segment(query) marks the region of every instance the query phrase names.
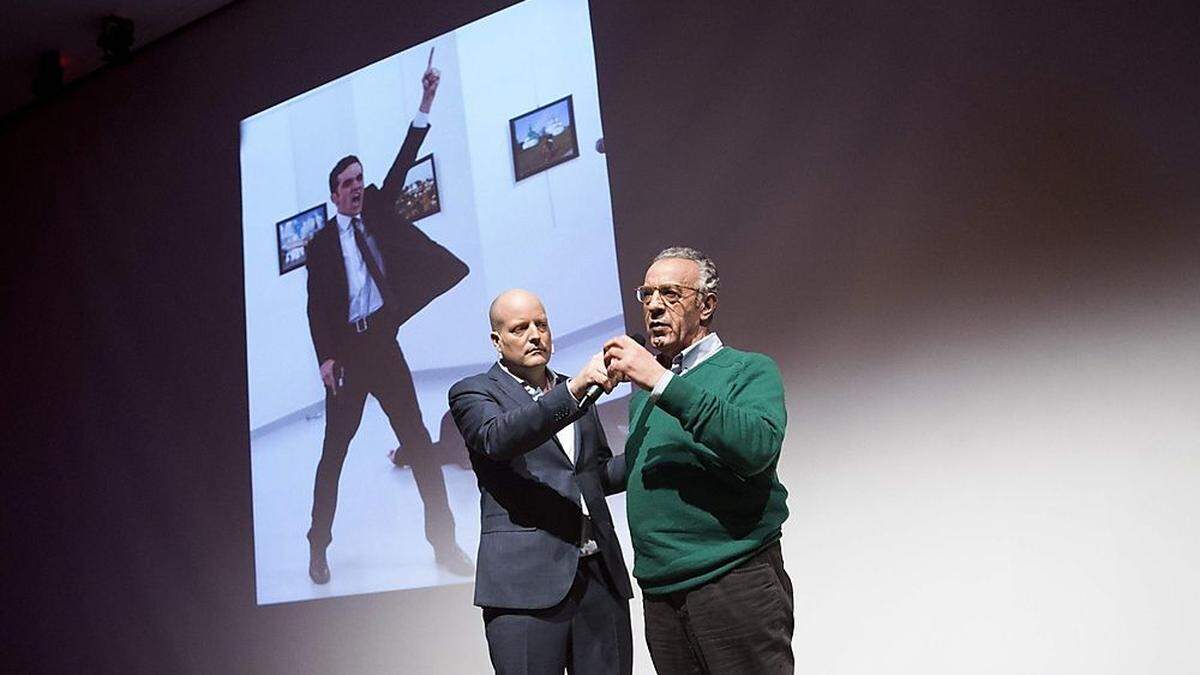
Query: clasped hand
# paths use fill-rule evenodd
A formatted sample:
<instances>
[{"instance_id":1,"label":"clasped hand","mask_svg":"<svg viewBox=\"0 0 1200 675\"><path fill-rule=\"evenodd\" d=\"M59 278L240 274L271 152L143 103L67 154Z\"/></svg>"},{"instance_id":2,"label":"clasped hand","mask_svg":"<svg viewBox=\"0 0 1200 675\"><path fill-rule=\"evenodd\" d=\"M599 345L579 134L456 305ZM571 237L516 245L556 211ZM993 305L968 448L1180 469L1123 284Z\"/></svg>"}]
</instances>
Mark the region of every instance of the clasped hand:
<instances>
[{"instance_id":1,"label":"clasped hand","mask_svg":"<svg viewBox=\"0 0 1200 675\"><path fill-rule=\"evenodd\" d=\"M667 371L647 349L628 336L623 335L611 339L605 343L603 350L603 360L609 377L617 383L627 381L631 382L644 389L652 389Z\"/></svg>"},{"instance_id":2,"label":"clasped hand","mask_svg":"<svg viewBox=\"0 0 1200 675\"><path fill-rule=\"evenodd\" d=\"M606 393L610 393L618 382L611 377L606 369L602 353L596 353L588 362L579 373L568 382L568 387L573 395L577 400L582 399L588 388L594 384L600 386Z\"/></svg>"},{"instance_id":3,"label":"clasped hand","mask_svg":"<svg viewBox=\"0 0 1200 675\"><path fill-rule=\"evenodd\" d=\"M610 393L621 382L631 382L644 389L652 389L667 371L647 349L628 336L618 336L606 342L601 353L594 355L577 375L569 381L568 386L575 399L581 399L588 388L592 385L599 385L606 393Z\"/></svg>"}]
</instances>

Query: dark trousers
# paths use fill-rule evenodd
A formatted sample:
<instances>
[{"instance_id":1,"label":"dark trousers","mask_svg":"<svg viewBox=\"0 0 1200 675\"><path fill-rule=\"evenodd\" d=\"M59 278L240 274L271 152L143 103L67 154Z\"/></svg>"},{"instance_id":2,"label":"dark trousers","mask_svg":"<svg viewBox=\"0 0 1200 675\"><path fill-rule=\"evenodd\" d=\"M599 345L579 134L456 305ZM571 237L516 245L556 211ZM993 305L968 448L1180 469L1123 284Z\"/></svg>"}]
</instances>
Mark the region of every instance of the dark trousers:
<instances>
[{"instance_id":1,"label":"dark trousers","mask_svg":"<svg viewBox=\"0 0 1200 675\"><path fill-rule=\"evenodd\" d=\"M411 373L395 338L395 330L382 326L357 336L341 364L343 382L335 394L326 387L324 441L315 479L311 526L307 536L313 547L327 547L332 539L332 525L336 509L340 476L350 442L359 428L367 396L371 394L378 400L404 450L424 506L425 536L436 550L454 543L454 521L448 502L444 478L427 430L422 421Z\"/></svg>"},{"instance_id":2,"label":"dark trousers","mask_svg":"<svg viewBox=\"0 0 1200 675\"><path fill-rule=\"evenodd\" d=\"M632 670L632 639L628 601L616 593L599 553L582 559L574 582L566 597L553 607L541 610L523 610L484 608L483 617L490 658L497 675L561 675L565 669L573 675L628 675Z\"/></svg>"},{"instance_id":3,"label":"dark trousers","mask_svg":"<svg viewBox=\"0 0 1200 675\"><path fill-rule=\"evenodd\" d=\"M724 575L698 587L669 594L644 596L646 638L655 670L661 675L692 674L726 674L793 673L794 663L791 642L794 627L792 584L784 568L780 545L776 542Z\"/></svg>"}]
</instances>

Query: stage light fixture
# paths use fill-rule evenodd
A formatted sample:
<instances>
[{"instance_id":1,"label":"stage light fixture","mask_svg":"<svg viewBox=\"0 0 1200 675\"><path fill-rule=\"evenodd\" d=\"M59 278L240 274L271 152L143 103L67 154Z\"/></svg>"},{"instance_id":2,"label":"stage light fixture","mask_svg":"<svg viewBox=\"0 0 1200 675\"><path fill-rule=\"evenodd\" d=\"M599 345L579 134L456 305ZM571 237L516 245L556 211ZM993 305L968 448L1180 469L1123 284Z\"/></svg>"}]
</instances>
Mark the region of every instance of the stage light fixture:
<instances>
[{"instance_id":1,"label":"stage light fixture","mask_svg":"<svg viewBox=\"0 0 1200 675\"><path fill-rule=\"evenodd\" d=\"M102 18L100 33L97 40L97 45L102 49L104 61L111 63L118 63L127 61L130 56L130 51L134 41L134 22L130 19L114 15L109 15Z\"/></svg>"}]
</instances>

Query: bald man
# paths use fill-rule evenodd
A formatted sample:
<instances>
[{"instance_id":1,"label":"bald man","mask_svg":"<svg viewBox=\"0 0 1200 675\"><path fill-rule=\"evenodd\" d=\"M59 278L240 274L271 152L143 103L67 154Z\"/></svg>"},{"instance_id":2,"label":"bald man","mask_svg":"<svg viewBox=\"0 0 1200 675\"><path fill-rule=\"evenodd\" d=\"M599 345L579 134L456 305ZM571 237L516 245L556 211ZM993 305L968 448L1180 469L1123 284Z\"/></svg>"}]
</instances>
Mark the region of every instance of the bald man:
<instances>
[{"instance_id":1,"label":"bald man","mask_svg":"<svg viewBox=\"0 0 1200 675\"><path fill-rule=\"evenodd\" d=\"M549 369L553 338L544 307L534 294L516 288L500 295L490 305L491 341L499 360L486 372L460 381L449 390L450 410L467 446L481 493L481 533L476 571L475 604L481 607L490 657L497 674L562 673L567 668L576 675L630 673L632 666L629 601L633 591L604 497L624 489L624 461L614 459L594 407L579 407L587 387L597 384L607 392L614 387L599 353L571 379Z\"/></svg>"}]
</instances>

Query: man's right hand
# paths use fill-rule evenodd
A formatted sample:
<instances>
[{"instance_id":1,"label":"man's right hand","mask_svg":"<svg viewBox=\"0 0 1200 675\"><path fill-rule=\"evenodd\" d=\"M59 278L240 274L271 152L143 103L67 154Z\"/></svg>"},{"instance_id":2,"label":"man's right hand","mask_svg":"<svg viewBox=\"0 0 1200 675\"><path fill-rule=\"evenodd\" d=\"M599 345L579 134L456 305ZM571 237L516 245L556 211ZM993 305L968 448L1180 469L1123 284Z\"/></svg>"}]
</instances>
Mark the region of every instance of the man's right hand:
<instances>
[{"instance_id":1,"label":"man's right hand","mask_svg":"<svg viewBox=\"0 0 1200 675\"><path fill-rule=\"evenodd\" d=\"M440 71L432 66L432 61L434 50L432 46L429 55L426 69L421 79L423 92L419 106L419 110L423 113L428 114L436 94L440 79Z\"/></svg>"},{"instance_id":2,"label":"man's right hand","mask_svg":"<svg viewBox=\"0 0 1200 675\"><path fill-rule=\"evenodd\" d=\"M321 379L325 386L332 390L335 394L338 388L337 377L337 362L333 359L328 359L320 365L319 371Z\"/></svg>"},{"instance_id":3,"label":"man's right hand","mask_svg":"<svg viewBox=\"0 0 1200 675\"><path fill-rule=\"evenodd\" d=\"M569 380L568 387L572 395L577 401L581 400L589 387L594 384L598 385L607 393L611 393L617 382L609 377L604 361L602 353L596 353L577 375Z\"/></svg>"},{"instance_id":4,"label":"man's right hand","mask_svg":"<svg viewBox=\"0 0 1200 675\"><path fill-rule=\"evenodd\" d=\"M611 339L604 345L604 358L607 362L609 371L616 382L629 381L646 390L652 390L665 373L669 372L646 348L629 336L622 335Z\"/></svg>"}]
</instances>

